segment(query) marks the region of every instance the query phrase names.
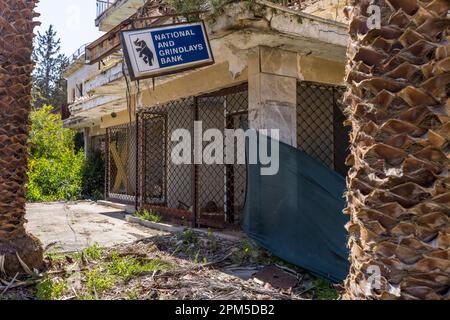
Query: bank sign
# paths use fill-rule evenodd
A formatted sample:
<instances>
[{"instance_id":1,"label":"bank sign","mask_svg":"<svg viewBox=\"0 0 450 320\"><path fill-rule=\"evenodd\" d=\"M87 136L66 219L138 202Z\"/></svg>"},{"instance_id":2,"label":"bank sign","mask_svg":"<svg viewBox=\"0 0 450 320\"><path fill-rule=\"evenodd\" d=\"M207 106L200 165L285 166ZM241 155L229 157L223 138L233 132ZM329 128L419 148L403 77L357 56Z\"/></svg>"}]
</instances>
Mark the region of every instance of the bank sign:
<instances>
[{"instance_id":1,"label":"bank sign","mask_svg":"<svg viewBox=\"0 0 450 320\"><path fill-rule=\"evenodd\" d=\"M122 46L131 78L135 80L175 73L190 69L213 64L214 60L205 28L202 22L192 23L169 25L160 27L140 29L125 31L121 33Z\"/></svg>"}]
</instances>

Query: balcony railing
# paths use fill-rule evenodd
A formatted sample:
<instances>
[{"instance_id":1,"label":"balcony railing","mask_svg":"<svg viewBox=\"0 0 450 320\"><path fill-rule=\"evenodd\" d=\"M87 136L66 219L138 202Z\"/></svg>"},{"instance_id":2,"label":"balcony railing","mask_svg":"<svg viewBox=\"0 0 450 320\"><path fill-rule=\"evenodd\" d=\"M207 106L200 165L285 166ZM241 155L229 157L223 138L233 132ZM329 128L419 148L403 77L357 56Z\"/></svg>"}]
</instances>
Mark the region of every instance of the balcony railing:
<instances>
[{"instance_id":1,"label":"balcony railing","mask_svg":"<svg viewBox=\"0 0 450 320\"><path fill-rule=\"evenodd\" d=\"M68 65L69 66L71 65L83 56L85 55L86 48L89 43L82 45L81 47L76 50L73 54L69 56Z\"/></svg>"},{"instance_id":2,"label":"balcony railing","mask_svg":"<svg viewBox=\"0 0 450 320\"><path fill-rule=\"evenodd\" d=\"M97 18L99 17L106 11L114 4L118 1L116 0L97 0L97 7L96 5L97 11Z\"/></svg>"}]
</instances>

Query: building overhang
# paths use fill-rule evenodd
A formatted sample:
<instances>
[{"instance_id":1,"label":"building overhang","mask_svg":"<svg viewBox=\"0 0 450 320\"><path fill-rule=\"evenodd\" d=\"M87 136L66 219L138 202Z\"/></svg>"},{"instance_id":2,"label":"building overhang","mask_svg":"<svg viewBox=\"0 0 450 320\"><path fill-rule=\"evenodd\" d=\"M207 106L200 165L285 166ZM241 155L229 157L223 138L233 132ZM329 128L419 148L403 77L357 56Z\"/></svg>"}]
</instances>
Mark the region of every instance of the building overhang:
<instances>
[{"instance_id":1,"label":"building overhang","mask_svg":"<svg viewBox=\"0 0 450 320\"><path fill-rule=\"evenodd\" d=\"M110 3L100 11L97 12L98 15L95 21L95 25L99 28L100 31L108 31L122 22L134 14L143 4L143 0L109 0ZM100 1L104 3L106 1Z\"/></svg>"},{"instance_id":2,"label":"building overhang","mask_svg":"<svg viewBox=\"0 0 450 320\"><path fill-rule=\"evenodd\" d=\"M215 56L216 64L212 66L154 79L140 80L139 91L136 85L127 86L123 72L122 60L117 53L115 61L106 69L86 81L85 88L95 99L84 101L78 106L73 107L73 121L67 121L67 126L79 126L93 119L100 121L114 113L127 109L127 90L131 90L130 95L137 96L138 108L209 92L244 82L248 80L249 53L256 48L265 47L279 50L290 56L294 55L292 69L286 72L296 78L314 81L324 79L327 83L342 84L347 42L348 44L347 28L345 24L278 6L270 3L262 16L237 3L227 5L225 13L206 22L212 48ZM323 65L333 69L332 75L319 77L315 74L315 70L323 70ZM277 50L269 51L277 54ZM107 39L107 34L101 39Z\"/></svg>"}]
</instances>

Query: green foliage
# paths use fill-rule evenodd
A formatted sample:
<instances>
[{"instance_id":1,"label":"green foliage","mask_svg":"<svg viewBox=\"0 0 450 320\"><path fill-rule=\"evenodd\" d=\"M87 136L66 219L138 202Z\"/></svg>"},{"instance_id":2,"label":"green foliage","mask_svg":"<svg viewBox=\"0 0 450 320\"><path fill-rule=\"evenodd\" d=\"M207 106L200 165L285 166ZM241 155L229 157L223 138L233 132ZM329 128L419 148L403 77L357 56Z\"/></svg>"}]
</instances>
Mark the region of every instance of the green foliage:
<instances>
[{"instance_id":1,"label":"green foliage","mask_svg":"<svg viewBox=\"0 0 450 320\"><path fill-rule=\"evenodd\" d=\"M105 162L103 153L100 151L94 151L89 157L86 161L83 167L82 182L82 192L83 198L92 200L96 201L102 199L104 195L105 181Z\"/></svg>"},{"instance_id":2,"label":"green foliage","mask_svg":"<svg viewBox=\"0 0 450 320\"><path fill-rule=\"evenodd\" d=\"M323 279L317 278L313 283L313 284L315 288L315 294L318 300L337 300L339 297L339 295L329 282Z\"/></svg>"},{"instance_id":3,"label":"green foliage","mask_svg":"<svg viewBox=\"0 0 450 320\"><path fill-rule=\"evenodd\" d=\"M208 1L204 0L168 0L167 2L175 11L184 15L187 21L192 22L200 20L200 15L197 13L206 9L208 5Z\"/></svg>"},{"instance_id":4,"label":"green foliage","mask_svg":"<svg viewBox=\"0 0 450 320\"><path fill-rule=\"evenodd\" d=\"M97 293L99 294L104 292L113 288L116 281L116 277L108 272L105 273L98 269L96 269L86 273L86 279L88 290L92 293Z\"/></svg>"},{"instance_id":5,"label":"green foliage","mask_svg":"<svg viewBox=\"0 0 450 320\"><path fill-rule=\"evenodd\" d=\"M156 213L151 210L142 210L135 213L136 218L137 217L148 221L156 223L160 223L162 220L162 216L157 213Z\"/></svg>"},{"instance_id":6,"label":"green foliage","mask_svg":"<svg viewBox=\"0 0 450 320\"><path fill-rule=\"evenodd\" d=\"M203 12L208 11L208 18L211 22L215 22L220 15L224 14L226 10L225 5L235 2L242 2L244 6L242 7L246 10L252 11L255 15L260 16L264 14L266 7L263 5L259 4L254 0L181 0L167 0L168 4L177 12L183 14L187 21L191 22L200 20L200 14L195 12ZM271 2L278 4L283 4L285 0L272 0Z\"/></svg>"},{"instance_id":7,"label":"green foliage","mask_svg":"<svg viewBox=\"0 0 450 320\"><path fill-rule=\"evenodd\" d=\"M133 257L126 256L121 258L116 252L111 255L111 261L108 265L108 272L113 275L118 277L124 281L128 281L134 277L146 272L151 272L161 270L166 270L171 268L172 266L166 262L161 261L163 260L156 259L141 261Z\"/></svg>"},{"instance_id":8,"label":"green foliage","mask_svg":"<svg viewBox=\"0 0 450 320\"><path fill-rule=\"evenodd\" d=\"M197 234L191 229L187 229L181 233L178 234L178 239L182 241L186 245L197 244L199 240L199 238Z\"/></svg>"},{"instance_id":9,"label":"green foliage","mask_svg":"<svg viewBox=\"0 0 450 320\"><path fill-rule=\"evenodd\" d=\"M80 197L81 193L83 162L84 164L84 152L76 152L74 144L74 133L72 130L63 128L62 121L58 115L51 113L52 107L46 106L41 109L33 111L31 115L30 152L27 191L27 198L31 201L43 201L72 200Z\"/></svg>"},{"instance_id":10,"label":"green foliage","mask_svg":"<svg viewBox=\"0 0 450 320\"><path fill-rule=\"evenodd\" d=\"M63 293L66 288L67 290L67 283L64 281L55 281L49 278L46 278L38 284L36 288L37 289L36 296L38 300L57 300L61 298Z\"/></svg>"},{"instance_id":11,"label":"green foliage","mask_svg":"<svg viewBox=\"0 0 450 320\"><path fill-rule=\"evenodd\" d=\"M101 259L103 254L103 250L96 244L93 245L85 249L83 252L86 258L90 260L97 261Z\"/></svg>"},{"instance_id":12,"label":"green foliage","mask_svg":"<svg viewBox=\"0 0 450 320\"><path fill-rule=\"evenodd\" d=\"M136 289L133 290L127 294L127 300L135 301L133 300L139 300L140 295L138 290Z\"/></svg>"},{"instance_id":13,"label":"green foliage","mask_svg":"<svg viewBox=\"0 0 450 320\"><path fill-rule=\"evenodd\" d=\"M61 48L60 46L61 42L56 33L56 32L51 24L48 29L42 35L39 31L33 51L33 59L36 63L36 67L33 73L32 101L34 109L39 109L46 105L50 105L59 108L67 101L67 96L66 81L63 76L63 73L68 64L68 59L64 54L60 53Z\"/></svg>"}]
</instances>

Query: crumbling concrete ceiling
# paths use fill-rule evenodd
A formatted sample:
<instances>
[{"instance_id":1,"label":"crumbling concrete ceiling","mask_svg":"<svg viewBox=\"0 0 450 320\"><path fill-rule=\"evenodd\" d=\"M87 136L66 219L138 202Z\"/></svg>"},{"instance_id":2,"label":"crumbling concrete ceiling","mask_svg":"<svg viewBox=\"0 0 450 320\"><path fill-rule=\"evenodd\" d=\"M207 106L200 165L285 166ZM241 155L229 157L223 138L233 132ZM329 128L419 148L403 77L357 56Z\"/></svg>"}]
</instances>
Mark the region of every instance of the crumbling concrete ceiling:
<instances>
[{"instance_id":1,"label":"crumbling concrete ceiling","mask_svg":"<svg viewBox=\"0 0 450 320\"><path fill-rule=\"evenodd\" d=\"M215 58L217 62L229 62L230 72L235 76L241 73L248 64L248 50L257 46L265 46L297 52L303 55L310 55L322 58L328 60L343 62L345 59L346 47L323 42L310 38L293 37L288 35L284 35L273 31L270 32L266 31L251 29L247 29L229 33L219 39L212 39L211 45L215 54Z\"/></svg>"},{"instance_id":2,"label":"crumbling concrete ceiling","mask_svg":"<svg viewBox=\"0 0 450 320\"><path fill-rule=\"evenodd\" d=\"M70 108L71 112L75 115L75 118L89 118L89 121L99 121L100 117L119 111L126 108L126 100L123 96L105 95L99 96L93 96L85 99L74 104Z\"/></svg>"},{"instance_id":3,"label":"crumbling concrete ceiling","mask_svg":"<svg viewBox=\"0 0 450 320\"><path fill-rule=\"evenodd\" d=\"M259 45L275 47L298 52L302 54L315 56L329 60L340 61L345 61L348 40L347 27L341 23L322 19L306 18L293 11L283 11L265 10L261 12L252 11L238 3L227 6L226 12L208 23L212 47L218 61L230 61L230 70L234 75L244 68L246 64L246 50Z\"/></svg>"},{"instance_id":4,"label":"crumbling concrete ceiling","mask_svg":"<svg viewBox=\"0 0 450 320\"><path fill-rule=\"evenodd\" d=\"M144 4L145 0L117 0L113 5L96 19L96 25L99 27L100 31L108 31L135 13Z\"/></svg>"},{"instance_id":5,"label":"crumbling concrete ceiling","mask_svg":"<svg viewBox=\"0 0 450 320\"><path fill-rule=\"evenodd\" d=\"M306 2L307 5L305 5L302 11L306 13L312 14L319 17L344 23L348 22L344 14L344 9L346 5L346 1L342 0L311 0Z\"/></svg>"}]
</instances>

